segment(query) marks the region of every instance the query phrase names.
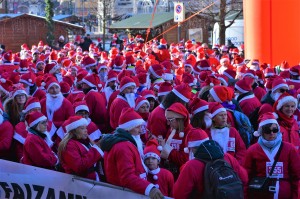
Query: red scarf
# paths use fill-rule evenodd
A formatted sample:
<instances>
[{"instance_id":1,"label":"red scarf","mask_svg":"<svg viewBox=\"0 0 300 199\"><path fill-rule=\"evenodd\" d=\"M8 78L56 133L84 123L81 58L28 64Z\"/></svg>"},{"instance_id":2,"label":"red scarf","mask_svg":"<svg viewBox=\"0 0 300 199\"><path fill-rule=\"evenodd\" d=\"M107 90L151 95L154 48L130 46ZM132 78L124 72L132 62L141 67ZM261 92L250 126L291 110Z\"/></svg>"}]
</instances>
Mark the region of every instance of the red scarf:
<instances>
[{"instance_id":1,"label":"red scarf","mask_svg":"<svg viewBox=\"0 0 300 199\"><path fill-rule=\"evenodd\" d=\"M286 116L285 114L280 111L277 112L277 113L279 117L277 121L278 121L279 125L285 128L290 130L294 122L294 118L293 115L290 117Z\"/></svg>"}]
</instances>

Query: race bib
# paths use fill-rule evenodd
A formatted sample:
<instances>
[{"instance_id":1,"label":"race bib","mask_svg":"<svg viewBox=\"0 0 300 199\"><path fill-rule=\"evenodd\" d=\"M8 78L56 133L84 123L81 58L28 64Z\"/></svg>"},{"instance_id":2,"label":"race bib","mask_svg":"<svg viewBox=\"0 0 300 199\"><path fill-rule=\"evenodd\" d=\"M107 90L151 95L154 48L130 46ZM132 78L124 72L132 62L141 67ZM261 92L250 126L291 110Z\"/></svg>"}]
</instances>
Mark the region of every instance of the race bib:
<instances>
[{"instance_id":1,"label":"race bib","mask_svg":"<svg viewBox=\"0 0 300 199\"><path fill-rule=\"evenodd\" d=\"M283 175L283 162L277 162L277 163L272 174L273 175L269 177L271 178L281 178L285 177ZM273 162L266 162L266 176L268 176L272 168Z\"/></svg>"},{"instance_id":2,"label":"race bib","mask_svg":"<svg viewBox=\"0 0 300 199\"><path fill-rule=\"evenodd\" d=\"M175 150L179 151L180 148L180 144L182 144L182 140L174 139L173 138L170 144Z\"/></svg>"},{"instance_id":3,"label":"race bib","mask_svg":"<svg viewBox=\"0 0 300 199\"><path fill-rule=\"evenodd\" d=\"M228 144L227 149L228 147L228 151L235 152L235 138L229 137Z\"/></svg>"}]
</instances>

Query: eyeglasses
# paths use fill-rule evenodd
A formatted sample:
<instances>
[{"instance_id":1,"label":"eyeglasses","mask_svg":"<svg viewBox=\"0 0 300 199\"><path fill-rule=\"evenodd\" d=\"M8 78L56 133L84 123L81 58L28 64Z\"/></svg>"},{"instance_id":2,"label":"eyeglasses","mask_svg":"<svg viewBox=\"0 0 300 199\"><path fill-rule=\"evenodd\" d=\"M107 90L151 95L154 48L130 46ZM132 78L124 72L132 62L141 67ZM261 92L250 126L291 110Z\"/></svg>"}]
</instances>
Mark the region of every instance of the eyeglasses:
<instances>
[{"instance_id":1,"label":"eyeglasses","mask_svg":"<svg viewBox=\"0 0 300 199\"><path fill-rule=\"evenodd\" d=\"M265 134L278 133L279 131L279 129L277 128L273 128L275 129L269 129L263 132Z\"/></svg>"},{"instance_id":2,"label":"eyeglasses","mask_svg":"<svg viewBox=\"0 0 300 199\"><path fill-rule=\"evenodd\" d=\"M169 118L171 119L166 119L168 123L169 122L170 123L176 119L177 118Z\"/></svg>"},{"instance_id":3,"label":"eyeglasses","mask_svg":"<svg viewBox=\"0 0 300 199\"><path fill-rule=\"evenodd\" d=\"M288 92L288 89L279 89L280 94L281 93Z\"/></svg>"}]
</instances>

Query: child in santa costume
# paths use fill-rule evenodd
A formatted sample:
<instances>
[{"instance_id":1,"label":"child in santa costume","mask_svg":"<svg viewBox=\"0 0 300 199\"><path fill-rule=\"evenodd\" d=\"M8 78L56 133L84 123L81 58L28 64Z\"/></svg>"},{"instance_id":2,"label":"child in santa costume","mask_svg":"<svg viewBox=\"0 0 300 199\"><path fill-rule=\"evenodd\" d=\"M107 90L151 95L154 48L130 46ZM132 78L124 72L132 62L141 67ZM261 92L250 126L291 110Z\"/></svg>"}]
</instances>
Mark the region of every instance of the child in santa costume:
<instances>
[{"instance_id":1,"label":"child in santa costume","mask_svg":"<svg viewBox=\"0 0 300 199\"><path fill-rule=\"evenodd\" d=\"M173 188L174 182L174 178L171 172L163 168L159 168L160 158L160 153L158 143L156 139L153 139L148 141L144 150L144 155L143 160L148 169L147 180L152 183L158 188L159 188L163 195L171 197L172 195Z\"/></svg>"},{"instance_id":2,"label":"child in santa costume","mask_svg":"<svg viewBox=\"0 0 300 199\"><path fill-rule=\"evenodd\" d=\"M90 179L99 181L99 177L96 171L96 163L102 158L104 154L102 150L89 139L87 131L87 127L88 123L86 119L79 116L71 116L67 121L66 129L67 133L64 139L60 143L58 151L59 159L60 157L61 164L66 173L73 174Z\"/></svg>"},{"instance_id":3,"label":"child in santa costume","mask_svg":"<svg viewBox=\"0 0 300 199\"><path fill-rule=\"evenodd\" d=\"M298 198L298 185L300 177L300 158L298 153L294 146L287 142L283 141L283 136L281 132L280 127L275 117L270 111L260 116L259 121L258 131L253 134L260 136L258 142L249 147L245 156L244 168L247 170L250 180L254 177L265 177L269 176L270 168L272 167L275 157L279 150L280 146L282 147L278 160L273 173L270 177L271 185L275 188L273 193L267 190L259 192L249 192L249 198L291 198L295 199Z\"/></svg>"}]
</instances>

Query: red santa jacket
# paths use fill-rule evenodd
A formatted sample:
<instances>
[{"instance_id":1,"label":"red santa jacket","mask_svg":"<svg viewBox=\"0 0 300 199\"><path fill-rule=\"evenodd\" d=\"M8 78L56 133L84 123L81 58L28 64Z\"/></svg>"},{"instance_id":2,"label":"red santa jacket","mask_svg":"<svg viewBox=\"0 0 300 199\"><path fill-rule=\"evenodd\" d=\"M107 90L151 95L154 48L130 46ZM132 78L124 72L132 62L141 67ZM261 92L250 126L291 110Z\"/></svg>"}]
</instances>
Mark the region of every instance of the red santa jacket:
<instances>
[{"instance_id":1,"label":"red santa jacket","mask_svg":"<svg viewBox=\"0 0 300 199\"><path fill-rule=\"evenodd\" d=\"M74 115L74 111L72 105L68 100L64 98L61 106L55 111L54 112L52 121L50 118L47 112L47 106L51 106L52 104L47 105L46 103L46 99L44 99L40 102L41 104L41 111L46 117L47 115L48 120L53 122L56 127L57 128L58 128L62 125L64 121L68 119L69 117Z\"/></svg>"},{"instance_id":2,"label":"red santa jacket","mask_svg":"<svg viewBox=\"0 0 300 199\"><path fill-rule=\"evenodd\" d=\"M94 180L99 180L98 174L96 172L95 166L96 164L104 154L102 150L96 145L90 146L90 148L89 148L77 140L73 139L71 139L67 144L65 150L62 151L60 160L63 167L66 173L73 174L86 178L88 178Z\"/></svg>"},{"instance_id":3,"label":"red santa jacket","mask_svg":"<svg viewBox=\"0 0 300 199\"><path fill-rule=\"evenodd\" d=\"M105 152L104 159L104 165L107 182L111 184L128 188L140 194L150 195L150 190L155 186L146 180L147 176L146 175L145 168L143 167L141 158L136 146L132 143L128 141L124 141L118 143L113 146L109 152Z\"/></svg>"},{"instance_id":4,"label":"red santa jacket","mask_svg":"<svg viewBox=\"0 0 300 199\"><path fill-rule=\"evenodd\" d=\"M84 91L77 90L75 90L71 92L67 97L67 99L72 103L70 104L74 104L75 101L80 99L84 99L85 95L83 92Z\"/></svg>"},{"instance_id":5,"label":"red santa jacket","mask_svg":"<svg viewBox=\"0 0 300 199\"><path fill-rule=\"evenodd\" d=\"M55 165L58 163L58 159L54 152L51 149L43 138L37 135L30 133L29 133L26 138L24 145L23 157L21 161L23 163L29 165L45 168L50 169L54 169Z\"/></svg>"},{"instance_id":6,"label":"red santa jacket","mask_svg":"<svg viewBox=\"0 0 300 199\"><path fill-rule=\"evenodd\" d=\"M179 177L174 185L173 192L173 197L177 199L185 199L202 198L202 197L204 190L204 173L205 165L203 162L194 159L187 162L180 174ZM243 183L244 186L247 185L248 179L247 173L245 169L240 166L236 159L229 154L225 154L224 159L232 166L234 170L238 175Z\"/></svg>"},{"instance_id":7,"label":"red santa jacket","mask_svg":"<svg viewBox=\"0 0 300 199\"><path fill-rule=\"evenodd\" d=\"M157 136L161 135L164 138L166 138L167 132L168 134L169 126L167 125L167 121L165 115L165 109L161 103L160 105L155 108L150 114L148 119L147 128L153 135Z\"/></svg>"},{"instance_id":8,"label":"red santa jacket","mask_svg":"<svg viewBox=\"0 0 300 199\"><path fill-rule=\"evenodd\" d=\"M258 100L254 94L250 94L240 98L239 96L238 100L239 104L244 114L248 116L249 117L250 115L256 108L261 106L261 104L259 100Z\"/></svg>"},{"instance_id":9,"label":"red santa jacket","mask_svg":"<svg viewBox=\"0 0 300 199\"><path fill-rule=\"evenodd\" d=\"M90 118L86 119L88 120L88 124L87 128L88 134L90 139L94 141L98 141L101 137L102 133L101 132L98 128L96 124L93 122L92 122Z\"/></svg>"},{"instance_id":10,"label":"red santa jacket","mask_svg":"<svg viewBox=\"0 0 300 199\"><path fill-rule=\"evenodd\" d=\"M283 125L283 121L278 118L277 120L279 125L280 125L280 131L282 134L282 140L286 142L291 143L300 153L299 149L300 145L299 131L299 127L297 122L294 118L293 124L290 126Z\"/></svg>"},{"instance_id":11,"label":"red santa jacket","mask_svg":"<svg viewBox=\"0 0 300 199\"><path fill-rule=\"evenodd\" d=\"M265 96L267 94L266 90L261 87L257 86L258 87L254 88L253 92L255 96L255 98L256 96L258 100L259 100L260 102L264 95Z\"/></svg>"},{"instance_id":12,"label":"red santa jacket","mask_svg":"<svg viewBox=\"0 0 300 199\"><path fill-rule=\"evenodd\" d=\"M119 126L118 125L119 118L123 109L123 108L130 107L128 103L125 98L119 95L118 95L116 99L112 102L110 109L110 114L109 112L110 120L110 124L113 129L115 129Z\"/></svg>"},{"instance_id":13,"label":"red santa jacket","mask_svg":"<svg viewBox=\"0 0 300 199\"><path fill-rule=\"evenodd\" d=\"M173 188L174 182L174 178L171 172L165 169L157 167L159 168L156 169L148 172L147 177L147 181L151 182L152 183L158 188L159 188L163 195L165 196L172 197Z\"/></svg>"},{"instance_id":14,"label":"red santa jacket","mask_svg":"<svg viewBox=\"0 0 300 199\"><path fill-rule=\"evenodd\" d=\"M14 130L13 132L13 127L9 121L7 120L0 124L0 159L4 159L11 160L12 156L13 157L11 145L12 145L13 136Z\"/></svg>"},{"instance_id":15,"label":"red santa jacket","mask_svg":"<svg viewBox=\"0 0 300 199\"><path fill-rule=\"evenodd\" d=\"M279 182L279 198L292 198L297 199L298 195L298 184L300 176L300 159L299 155L294 147L289 143L283 141L283 147L277 163L278 167L278 174L281 180ZM249 179L250 181L254 177L258 176L261 177L266 177L266 168L267 162L272 162L278 150L279 146L278 145L277 150L274 149L272 153L267 150L262 148L258 142L248 148L245 158L244 166L248 173ZM254 195L250 198L262 198L266 199L270 198L274 198L274 194L267 192L267 193L263 192L259 195Z\"/></svg>"},{"instance_id":16,"label":"red santa jacket","mask_svg":"<svg viewBox=\"0 0 300 199\"><path fill-rule=\"evenodd\" d=\"M89 118L96 124L101 131L103 131L105 130L107 115L106 104L105 99L100 93L95 90L90 90L85 96L84 100L85 99L90 112Z\"/></svg>"},{"instance_id":17,"label":"red santa jacket","mask_svg":"<svg viewBox=\"0 0 300 199\"><path fill-rule=\"evenodd\" d=\"M240 135L236 129L232 127L230 127L229 130L229 137L227 143L227 153L231 154L234 157L238 160L240 164L242 163L246 153L246 148L244 143ZM212 129L208 129L204 130L206 131L210 139L212 139L211 130ZM218 141L219 143L219 139L214 141Z\"/></svg>"}]
</instances>

